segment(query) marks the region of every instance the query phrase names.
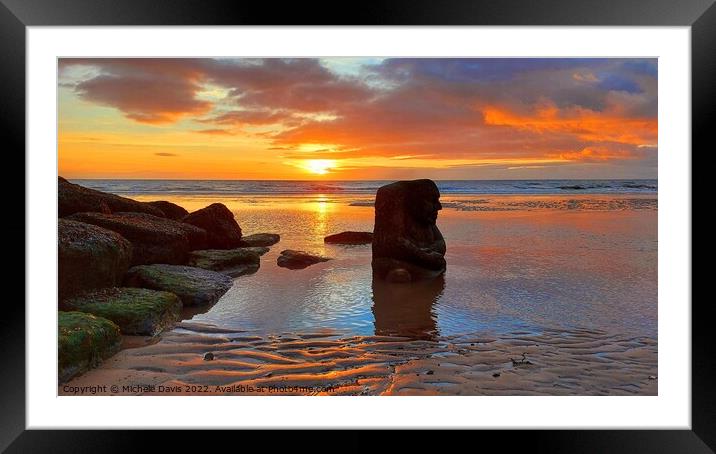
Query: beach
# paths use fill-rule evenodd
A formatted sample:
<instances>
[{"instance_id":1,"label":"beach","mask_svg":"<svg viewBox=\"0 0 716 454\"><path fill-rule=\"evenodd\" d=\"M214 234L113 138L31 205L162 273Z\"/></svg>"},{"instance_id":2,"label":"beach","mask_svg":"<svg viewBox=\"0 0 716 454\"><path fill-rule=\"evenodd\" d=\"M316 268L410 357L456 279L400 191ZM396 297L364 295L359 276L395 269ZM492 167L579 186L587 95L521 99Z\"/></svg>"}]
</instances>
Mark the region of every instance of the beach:
<instances>
[{"instance_id":1,"label":"beach","mask_svg":"<svg viewBox=\"0 0 716 454\"><path fill-rule=\"evenodd\" d=\"M372 231L374 219L372 186L358 184L340 191L331 183L292 193L281 191L192 190L163 186L95 183L95 188L115 192L138 201L168 200L191 212L216 202L227 205L246 235L264 232L280 233L282 240L262 256L258 271L235 278L233 285L213 306L185 309L184 320L173 329L154 337L125 336L122 350L94 369L57 388L60 395L75 395L88 386L120 386L117 393L109 389L105 394L321 394L338 395L425 394L474 395L657 395L658 385L657 350L657 198L654 183L637 181L608 186L583 183L560 184L501 192L499 185L489 193L471 193L460 185L442 192L438 224L447 244L445 275L430 282L396 286L372 278L370 245L327 245L324 236L345 231ZM298 271L279 267L275 260L284 248L307 251L332 259Z\"/></svg>"}]
</instances>

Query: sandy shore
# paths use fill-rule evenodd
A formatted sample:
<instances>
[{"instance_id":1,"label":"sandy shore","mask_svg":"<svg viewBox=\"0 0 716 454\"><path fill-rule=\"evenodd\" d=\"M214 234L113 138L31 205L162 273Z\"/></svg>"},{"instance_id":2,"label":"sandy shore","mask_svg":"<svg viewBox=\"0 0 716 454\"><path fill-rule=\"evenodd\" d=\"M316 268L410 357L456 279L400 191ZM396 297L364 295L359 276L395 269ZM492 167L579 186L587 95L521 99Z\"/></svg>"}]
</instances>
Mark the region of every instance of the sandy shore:
<instances>
[{"instance_id":1,"label":"sandy shore","mask_svg":"<svg viewBox=\"0 0 716 454\"><path fill-rule=\"evenodd\" d=\"M651 338L617 336L598 331L586 330L560 331L547 329L540 334L517 332L495 337L463 336L442 337L434 341L374 336L338 337L331 333L308 333L262 337L238 330L227 330L204 324L185 322L159 339L127 338L123 350L97 368L58 388L58 395L87 395L93 393L103 395L296 395L657 395L657 341ZM210 351L214 356L213 360L203 359Z\"/></svg>"}]
</instances>

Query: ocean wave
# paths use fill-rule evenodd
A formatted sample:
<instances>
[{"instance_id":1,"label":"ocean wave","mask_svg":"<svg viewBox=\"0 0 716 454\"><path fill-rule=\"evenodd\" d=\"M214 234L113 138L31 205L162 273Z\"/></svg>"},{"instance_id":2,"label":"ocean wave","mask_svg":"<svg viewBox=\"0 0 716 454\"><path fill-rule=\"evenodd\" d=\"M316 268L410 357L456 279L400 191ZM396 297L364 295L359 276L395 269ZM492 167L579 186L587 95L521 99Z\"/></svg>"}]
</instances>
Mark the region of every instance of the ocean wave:
<instances>
[{"instance_id":1,"label":"ocean wave","mask_svg":"<svg viewBox=\"0 0 716 454\"><path fill-rule=\"evenodd\" d=\"M234 181L212 180L72 180L77 183L90 188L122 195L152 195L156 194L189 195L214 195L229 196L252 195L304 195L357 194L374 195L379 188L391 181L256 181L238 180ZM528 194L603 194L656 193L658 189L657 180L449 180L440 180L436 182L441 194L470 195Z\"/></svg>"}]
</instances>

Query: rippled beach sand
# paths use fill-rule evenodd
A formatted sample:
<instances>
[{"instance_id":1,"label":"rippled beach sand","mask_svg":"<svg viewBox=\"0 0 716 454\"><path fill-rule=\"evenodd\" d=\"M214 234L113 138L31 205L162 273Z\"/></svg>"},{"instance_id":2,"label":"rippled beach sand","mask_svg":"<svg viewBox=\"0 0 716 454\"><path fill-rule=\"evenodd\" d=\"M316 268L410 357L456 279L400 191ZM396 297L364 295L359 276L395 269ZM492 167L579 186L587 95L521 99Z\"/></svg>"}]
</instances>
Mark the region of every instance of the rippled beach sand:
<instances>
[{"instance_id":1,"label":"rippled beach sand","mask_svg":"<svg viewBox=\"0 0 716 454\"><path fill-rule=\"evenodd\" d=\"M657 343L650 338L609 335L603 332L584 330L546 330L540 334L516 332L490 338L467 335L446 337L431 341L385 336L359 336L339 338L327 333L313 333L260 337L200 324L184 323L178 329L164 336L161 341L152 345L124 350L96 369L60 387L60 395L77 395L83 387L104 386L101 395L445 395L657 395ZM204 360L206 353L213 354L213 361Z\"/></svg>"},{"instance_id":2,"label":"rippled beach sand","mask_svg":"<svg viewBox=\"0 0 716 454\"><path fill-rule=\"evenodd\" d=\"M655 195L616 195L444 196L438 224L446 239L448 270L444 278L427 283L398 286L373 281L370 269L370 246L325 245L322 237L345 230L373 230L372 198L364 195L317 195L304 196L181 196L163 197L192 211L215 201L225 203L235 214L245 233L280 232L282 240L261 258L261 268L253 275L241 276L216 305L185 314L184 323L155 339L125 338L125 349L95 369L58 388L60 395L74 395L76 387L98 385L119 386L119 394L281 394L378 395L382 394L511 395L657 395L657 200ZM287 270L276 266L276 258L282 249L303 249L333 258L303 270ZM133 196L139 200L157 200L157 195ZM206 353L214 354L214 360L204 360Z\"/></svg>"}]
</instances>

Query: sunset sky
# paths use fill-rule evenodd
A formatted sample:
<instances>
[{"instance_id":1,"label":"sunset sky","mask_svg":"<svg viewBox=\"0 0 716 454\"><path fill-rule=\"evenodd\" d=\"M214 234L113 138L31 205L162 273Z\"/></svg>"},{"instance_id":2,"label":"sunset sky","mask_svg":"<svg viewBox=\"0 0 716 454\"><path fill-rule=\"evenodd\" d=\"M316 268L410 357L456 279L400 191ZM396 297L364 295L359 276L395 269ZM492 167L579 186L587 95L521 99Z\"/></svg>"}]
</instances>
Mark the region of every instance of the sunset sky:
<instances>
[{"instance_id":1,"label":"sunset sky","mask_svg":"<svg viewBox=\"0 0 716 454\"><path fill-rule=\"evenodd\" d=\"M59 63L59 175L69 178L240 179L383 179L428 178L438 179L657 178L657 59L405 59L363 58L278 59L61 59Z\"/></svg>"}]
</instances>

